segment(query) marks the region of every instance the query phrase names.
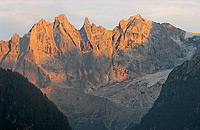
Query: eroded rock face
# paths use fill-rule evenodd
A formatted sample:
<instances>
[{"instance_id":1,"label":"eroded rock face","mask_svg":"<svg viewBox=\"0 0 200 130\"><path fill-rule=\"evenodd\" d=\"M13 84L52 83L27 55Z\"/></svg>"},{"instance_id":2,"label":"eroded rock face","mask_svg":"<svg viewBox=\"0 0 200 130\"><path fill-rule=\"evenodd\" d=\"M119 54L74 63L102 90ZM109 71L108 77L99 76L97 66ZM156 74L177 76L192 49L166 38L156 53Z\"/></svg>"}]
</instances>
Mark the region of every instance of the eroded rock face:
<instances>
[{"instance_id":1,"label":"eroded rock face","mask_svg":"<svg viewBox=\"0 0 200 130\"><path fill-rule=\"evenodd\" d=\"M126 20L121 20L118 26L111 30L107 30L101 26L96 26L93 22L92 25L86 17L83 27L78 31L68 20L65 15L60 15L55 18L54 23L47 22L43 19L33 26L31 30L20 39L18 35L14 35L9 42L1 41L0 44L0 66L4 68L9 68L19 72L29 79L29 81L41 88L43 92L47 92L52 98L58 106L62 106L63 111L68 114L71 114L65 106L65 102L71 102L69 101L58 101L57 94L59 94L50 88L57 86L64 88L74 88L73 91L77 90L78 91L92 94L92 92L100 90L100 87L120 85L127 81L130 81L146 74L151 74L168 69L174 68L178 63L178 61L186 56L184 49L176 42L177 40L182 41L185 34L185 31L176 28L169 24L161 24L150 21L143 18L139 15L133 16ZM115 128L115 126L111 125L115 119L111 118L114 114L109 117L103 116L106 119L100 119L101 124L106 120L109 124L104 124L108 129ZM130 104L119 99L117 99L121 105L119 109L129 106L134 106L134 103ZM125 128L124 123L130 123L130 121L124 121L124 118L116 117L119 118L117 122L123 121L123 127ZM148 107L152 105L153 101L148 100L145 103ZM93 116L96 114L91 112L89 116ZM138 100L142 99L139 93ZM81 100L79 105L84 105ZM108 106L103 108L104 109L111 108ZM148 89L148 91L152 91L155 89ZM76 114L72 113L72 118ZM145 98L149 97L148 93ZM77 110L76 112L80 109L77 106ZM133 101L137 103L141 101ZM72 109L76 109L74 105ZM94 118L90 117L89 120ZM109 98L111 101L113 98Z\"/></svg>"},{"instance_id":2,"label":"eroded rock face","mask_svg":"<svg viewBox=\"0 0 200 130\"><path fill-rule=\"evenodd\" d=\"M7 41L2 41L4 40L0 41L0 52L1 63L2 65L2 61L6 58L5 57L9 50L9 42Z\"/></svg>"},{"instance_id":3,"label":"eroded rock face","mask_svg":"<svg viewBox=\"0 0 200 130\"><path fill-rule=\"evenodd\" d=\"M80 31L81 37L82 38L81 45L81 49L84 53L85 52L93 51L93 53L96 57L104 55L104 56L111 57L112 55L113 50L112 41L112 36L113 32L109 30L106 30L104 27L100 26L96 26L93 22L92 25L91 25L87 17L86 16L84 24Z\"/></svg>"},{"instance_id":4,"label":"eroded rock face","mask_svg":"<svg viewBox=\"0 0 200 130\"><path fill-rule=\"evenodd\" d=\"M153 73L165 69L173 68L176 64L177 58L183 56L181 48L170 38L182 38L185 32L170 25L166 24L161 25L145 19L138 15L130 17L128 20L121 20L118 26L113 30L107 30L101 26L96 26L94 23L90 24L89 19L86 17L83 27L78 31L68 20L65 15L60 15L54 18L56 19L54 23L47 22L43 19L33 26L29 33L22 38L15 36L10 40L11 48L9 54L2 63L2 67L6 68L6 67L15 69L22 68L22 64L29 66L35 66L33 70L40 70L34 75L45 75L53 81L63 81L70 86L76 86L84 88L97 88L97 87L111 82L122 81L128 78L133 78L148 73ZM8 51L4 46L1 54L5 56ZM33 81L34 83L38 81L38 76L30 76L35 77ZM7 60L10 64L5 64ZM177 50L172 52L171 49Z\"/></svg>"},{"instance_id":5,"label":"eroded rock face","mask_svg":"<svg viewBox=\"0 0 200 130\"><path fill-rule=\"evenodd\" d=\"M2 67L8 68L11 69L15 68L15 64L16 64L20 49L19 51L19 39L20 39L18 34L14 34L9 42L5 43L5 42L2 43L3 47L2 45L2 52L4 53L4 57L2 57L1 61ZM7 53L4 52L8 51L7 52Z\"/></svg>"},{"instance_id":6,"label":"eroded rock face","mask_svg":"<svg viewBox=\"0 0 200 130\"><path fill-rule=\"evenodd\" d=\"M28 48L28 52L30 56L28 57L32 57L35 63L38 64L39 64L44 60L48 58L52 55L56 55L59 51L55 42L53 32L53 24L45 21L45 20L42 19L36 24L34 26L31 30L30 35L30 42Z\"/></svg>"},{"instance_id":7,"label":"eroded rock face","mask_svg":"<svg viewBox=\"0 0 200 130\"><path fill-rule=\"evenodd\" d=\"M56 17L55 18L54 26L53 29L55 41L57 46L63 54L64 53L67 51L69 51L75 49L80 48L80 39L81 41L79 31L76 29L75 28L68 20L65 15L61 14L63 15L60 15Z\"/></svg>"},{"instance_id":8,"label":"eroded rock face","mask_svg":"<svg viewBox=\"0 0 200 130\"><path fill-rule=\"evenodd\" d=\"M119 26L114 29L114 39L115 47L118 48L123 49L128 48L132 48L137 45L142 43L146 42L147 39L149 35L151 28L152 22L141 17L142 16L138 14L138 15L130 17L128 20L121 20L119 24Z\"/></svg>"}]
</instances>

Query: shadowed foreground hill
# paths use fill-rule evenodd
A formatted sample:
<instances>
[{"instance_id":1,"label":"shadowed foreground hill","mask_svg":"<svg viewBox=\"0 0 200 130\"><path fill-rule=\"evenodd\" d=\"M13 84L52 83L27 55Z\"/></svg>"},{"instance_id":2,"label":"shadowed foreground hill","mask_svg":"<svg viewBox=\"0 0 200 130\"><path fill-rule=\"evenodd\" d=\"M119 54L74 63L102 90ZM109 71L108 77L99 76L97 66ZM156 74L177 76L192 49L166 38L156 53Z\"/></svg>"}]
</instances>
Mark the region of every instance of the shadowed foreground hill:
<instances>
[{"instance_id":1,"label":"shadowed foreground hill","mask_svg":"<svg viewBox=\"0 0 200 130\"><path fill-rule=\"evenodd\" d=\"M46 96L42 94L42 92L21 75L17 73L10 70L4 70L0 68L0 129L3 130L14 130L18 129L21 130L25 129L36 130L71 130L71 127L70 127L67 119L58 109Z\"/></svg>"},{"instance_id":2,"label":"shadowed foreground hill","mask_svg":"<svg viewBox=\"0 0 200 130\"><path fill-rule=\"evenodd\" d=\"M148 113L142 120L141 123L138 128L135 129L140 130L199 130L200 128L200 54L199 54L195 56L189 61L184 62L183 64L175 68L170 74L166 82L163 86L163 88L159 97L155 103L153 107Z\"/></svg>"}]
</instances>

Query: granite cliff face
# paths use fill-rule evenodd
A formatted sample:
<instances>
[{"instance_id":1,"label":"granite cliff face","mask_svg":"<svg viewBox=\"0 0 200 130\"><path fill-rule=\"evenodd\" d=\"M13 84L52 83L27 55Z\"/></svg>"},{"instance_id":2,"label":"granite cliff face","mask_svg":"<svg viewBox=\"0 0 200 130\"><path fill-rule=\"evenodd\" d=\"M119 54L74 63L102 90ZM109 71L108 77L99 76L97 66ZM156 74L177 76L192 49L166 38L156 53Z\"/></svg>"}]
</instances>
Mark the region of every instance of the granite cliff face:
<instances>
[{"instance_id":1,"label":"granite cliff face","mask_svg":"<svg viewBox=\"0 0 200 130\"><path fill-rule=\"evenodd\" d=\"M142 117L153 104L159 94L161 86L170 70L185 60L190 58L196 50L197 46L184 39L185 31L177 28L167 23L161 24L150 21L143 18L139 15L133 16L126 20L121 20L118 25L112 30L107 30L101 26L96 26L93 22L92 25L86 17L82 28L78 30L69 22L65 15L58 15L53 23L47 22L43 19L33 26L31 30L21 38L16 34L12 37L10 41L0 41L0 66L4 68L9 68L19 72L29 79L32 83L41 88L43 92L47 94L51 100L60 107L64 113L71 115L72 120L81 115L83 120L90 124L94 120L95 111L87 111L92 108L85 107L83 103L92 100L99 102L99 100L106 98L105 103L110 101L111 106L103 107L98 112L108 109L116 109L112 111L119 111L122 109L131 109L125 114L130 115L125 122L123 116L116 115L117 112L106 115L106 113L98 115L99 122L105 122L102 124L109 129L116 129L116 123L120 129L124 129L131 122L138 123ZM89 96L83 100L73 100L84 108L81 114L77 112L80 110L77 105L71 105L74 110L72 113L66 106L73 103L68 98L60 100L58 91L62 90L63 93L73 91L77 97L83 93ZM152 82L148 85L145 79L153 80L153 78L149 79L149 75L153 75L158 73L162 76L161 81ZM130 113L138 113L134 119ZM129 95L125 101L123 95ZM90 129L88 124L84 129ZM127 87L131 91L124 91ZM140 106L140 112L136 108ZM143 84L137 83L141 80ZM104 101L100 103L104 106ZM104 123L109 121L109 125ZM116 108L115 104L120 105ZM149 92L144 94L144 91ZM162 71L167 73L160 73ZM99 98L94 98L94 96Z\"/></svg>"},{"instance_id":2,"label":"granite cliff face","mask_svg":"<svg viewBox=\"0 0 200 130\"><path fill-rule=\"evenodd\" d=\"M97 87L110 82L122 81L128 78L133 78L148 73L153 73L162 70L175 67L177 59L185 56L179 45L177 45L171 38L183 39L185 32L170 25L164 24L162 25L145 19L138 15L130 17L128 20L121 20L118 26L113 30L107 30L101 26L96 26L93 22L91 25L87 17L85 19L83 27L78 31L68 20L65 15L61 15L56 17L54 23L47 22L43 19L33 26L33 28L21 39L17 34L13 36L11 40L7 43L3 41L1 42L2 48L1 56L2 56L1 66L4 68L16 69L16 71L27 71L25 67L28 63L36 68L38 67L38 74L33 75L41 75L46 78L42 81L50 82L50 80L60 80L65 81L70 86L77 86L72 84L78 84L83 78L85 83L81 83L79 86L83 86L84 88ZM34 76L33 83L40 87L48 87L40 83L41 77ZM170 49L174 49L177 51L170 51Z\"/></svg>"}]
</instances>

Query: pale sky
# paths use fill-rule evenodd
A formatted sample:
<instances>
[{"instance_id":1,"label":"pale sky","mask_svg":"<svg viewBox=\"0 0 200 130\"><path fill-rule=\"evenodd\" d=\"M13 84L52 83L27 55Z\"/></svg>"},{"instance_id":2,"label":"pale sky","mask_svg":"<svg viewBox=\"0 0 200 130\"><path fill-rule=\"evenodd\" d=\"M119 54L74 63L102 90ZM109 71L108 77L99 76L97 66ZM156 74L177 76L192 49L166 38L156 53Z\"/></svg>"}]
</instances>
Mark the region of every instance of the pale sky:
<instances>
[{"instance_id":1,"label":"pale sky","mask_svg":"<svg viewBox=\"0 0 200 130\"><path fill-rule=\"evenodd\" d=\"M200 31L200 0L97 0L35 0L0 0L0 40L9 40L13 34L18 33L21 37L31 29L31 27L41 19L45 19L48 21L53 22L55 17L61 14L65 14L70 22L78 29L82 27L85 17L88 17L91 23L93 22L97 25L101 25L108 29L112 30L116 26L118 25L121 19L126 19L137 14L141 14L145 18L157 22L161 23L166 22L170 23L175 26L187 31Z\"/></svg>"}]
</instances>

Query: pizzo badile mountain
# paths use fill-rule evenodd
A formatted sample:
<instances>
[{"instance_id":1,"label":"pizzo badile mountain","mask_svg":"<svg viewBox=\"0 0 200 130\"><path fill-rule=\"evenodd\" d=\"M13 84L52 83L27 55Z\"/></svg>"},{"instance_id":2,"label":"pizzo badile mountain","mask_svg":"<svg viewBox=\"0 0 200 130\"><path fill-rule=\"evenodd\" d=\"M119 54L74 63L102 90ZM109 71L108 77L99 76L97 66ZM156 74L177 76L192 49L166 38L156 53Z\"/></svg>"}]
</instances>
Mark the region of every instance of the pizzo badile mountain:
<instances>
[{"instance_id":1,"label":"pizzo badile mountain","mask_svg":"<svg viewBox=\"0 0 200 130\"><path fill-rule=\"evenodd\" d=\"M68 118L69 122L73 129L78 130L123 130L139 124L143 116L149 111L160 94L162 87L171 71L177 66L190 59L194 55L199 52L199 37L192 33L189 33L168 23L157 23L146 19L139 15L132 16L127 20L121 20L117 26L112 30L108 30L101 26L97 26L86 17L81 29L76 29L69 21L63 13L55 18L54 22L52 23L42 19L37 23L22 37L15 33L9 41L0 41L0 66L5 69L10 69L19 73L28 79L33 84L39 88Z\"/></svg>"}]
</instances>

